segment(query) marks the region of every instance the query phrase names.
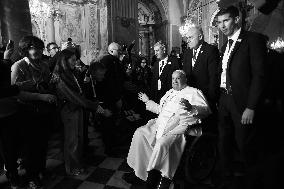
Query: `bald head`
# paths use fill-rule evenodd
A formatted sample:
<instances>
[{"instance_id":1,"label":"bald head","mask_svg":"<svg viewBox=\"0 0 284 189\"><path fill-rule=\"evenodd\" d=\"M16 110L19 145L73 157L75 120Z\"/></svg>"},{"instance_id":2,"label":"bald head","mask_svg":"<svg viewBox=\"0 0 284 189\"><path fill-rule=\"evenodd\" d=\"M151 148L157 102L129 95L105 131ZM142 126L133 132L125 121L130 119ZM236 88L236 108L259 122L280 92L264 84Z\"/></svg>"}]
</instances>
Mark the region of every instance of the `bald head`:
<instances>
[{"instance_id":1,"label":"bald head","mask_svg":"<svg viewBox=\"0 0 284 189\"><path fill-rule=\"evenodd\" d=\"M114 56L119 57L121 49L120 45L118 43L114 42L113 42L108 46L108 50L109 54L110 54Z\"/></svg>"}]
</instances>

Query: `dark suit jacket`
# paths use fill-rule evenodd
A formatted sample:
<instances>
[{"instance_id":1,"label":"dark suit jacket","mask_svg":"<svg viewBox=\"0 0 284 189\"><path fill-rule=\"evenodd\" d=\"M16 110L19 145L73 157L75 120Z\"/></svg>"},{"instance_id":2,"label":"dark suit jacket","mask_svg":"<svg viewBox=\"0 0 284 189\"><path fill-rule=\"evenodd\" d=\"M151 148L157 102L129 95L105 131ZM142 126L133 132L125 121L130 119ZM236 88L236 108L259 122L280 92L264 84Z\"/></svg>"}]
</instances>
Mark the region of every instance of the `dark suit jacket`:
<instances>
[{"instance_id":1,"label":"dark suit jacket","mask_svg":"<svg viewBox=\"0 0 284 189\"><path fill-rule=\"evenodd\" d=\"M189 86L197 88L201 90L209 102L211 104L217 102L219 90L220 80L219 72L218 70L220 61L220 57L219 53L218 48L203 41L199 54L195 63L194 67L192 67L192 59L193 53L192 49L187 49L184 54L183 59L183 69L187 75L187 80Z\"/></svg>"},{"instance_id":2,"label":"dark suit jacket","mask_svg":"<svg viewBox=\"0 0 284 189\"><path fill-rule=\"evenodd\" d=\"M172 74L174 71L179 69L179 65L178 60L177 58L168 56L168 62L165 66L159 78L159 60L156 61L153 66L153 75L151 83L151 93L150 95L151 99L157 102L159 102L161 97L169 90L172 88ZM158 91L158 79L162 80L161 81L161 89L159 93Z\"/></svg>"},{"instance_id":3,"label":"dark suit jacket","mask_svg":"<svg viewBox=\"0 0 284 189\"><path fill-rule=\"evenodd\" d=\"M247 108L255 110L259 104L263 94L266 82L265 66L267 59L267 53L266 42L264 36L260 34L252 32L242 30L233 50L230 55L228 62L227 72L232 89L233 97L235 101L237 107L241 113ZM226 47L226 43L222 48L222 52L224 52Z\"/></svg>"},{"instance_id":4,"label":"dark suit jacket","mask_svg":"<svg viewBox=\"0 0 284 189\"><path fill-rule=\"evenodd\" d=\"M105 74L104 80L101 82L97 82L97 85L102 87L97 92L98 94L102 94L102 98L105 103L113 104L122 98L123 88L123 84L125 77L122 66L118 58L109 54L103 57L100 61L106 68L107 70Z\"/></svg>"}]
</instances>

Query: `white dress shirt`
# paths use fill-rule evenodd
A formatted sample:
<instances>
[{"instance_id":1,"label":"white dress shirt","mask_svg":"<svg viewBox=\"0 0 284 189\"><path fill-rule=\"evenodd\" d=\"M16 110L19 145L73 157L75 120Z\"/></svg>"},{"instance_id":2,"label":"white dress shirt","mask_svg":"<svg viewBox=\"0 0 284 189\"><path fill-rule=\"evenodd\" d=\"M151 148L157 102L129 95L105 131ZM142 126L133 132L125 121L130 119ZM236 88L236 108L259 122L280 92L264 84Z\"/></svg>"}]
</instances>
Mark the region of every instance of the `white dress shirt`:
<instances>
[{"instance_id":1,"label":"white dress shirt","mask_svg":"<svg viewBox=\"0 0 284 189\"><path fill-rule=\"evenodd\" d=\"M227 45L223 56L222 63L222 67L221 82L220 87L222 88L226 88L226 77L227 67L228 61L230 57L230 55L235 46L237 40L238 40L241 30L241 28L240 28L230 37L228 37L228 42L229 40L230 39L234 40L233 41L232 45L230 46L232 47L229 47L229 43L227 43Z\"/></svg>"},{"instance_id":2,"label":"white dress shirt","mask_svg":"<svg viewBox=\"0 0 284 189\"><path fill-rule=\"evenodd\" d=\"M164 68L168 61L168 56L163 59L159 61L159 76L160 78L160 76L162 73ZM160 79L158 79L158 90L161 90L161 83Z\"/></svg>"}]
</instances>

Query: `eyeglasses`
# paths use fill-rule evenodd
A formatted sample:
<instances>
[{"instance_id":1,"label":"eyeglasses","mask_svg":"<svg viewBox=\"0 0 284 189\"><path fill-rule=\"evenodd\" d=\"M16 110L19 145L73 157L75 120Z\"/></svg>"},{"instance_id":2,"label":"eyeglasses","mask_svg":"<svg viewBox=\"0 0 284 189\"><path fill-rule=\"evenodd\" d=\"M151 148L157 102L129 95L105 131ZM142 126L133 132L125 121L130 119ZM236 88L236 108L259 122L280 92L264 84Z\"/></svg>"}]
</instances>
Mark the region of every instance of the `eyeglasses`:
<instances>
[{"instance_id":1,"label":"eyeglasses","mask_svg":"<svg viewBox=\"0 0 284 189\"><path fill-rule=\"evenodd\" d=\"M51 50L55 49L59 50L61 48L57 47L54 47L49 50Z\"/></svg>"},{"instance_id":2,"label":"eyeglasses","mask_svg":"<svg viewBox=\"0 0 284 189\"><path fill-rule=\"evenodd\" d=\"M117 51L121 51L121 49L112 49L113 51L116 50Z\"/></svg>"},{"instance_id":3,"label":"eyeglasses","mask_svg":"<svg viewBox=\"0 0 284 189\"><path fill-rule=\"evenodd\" d=\"M43 49L39 47L35 46L31 45L33 46L29 46L28 50L39 50L43 51Z\"/></svg>"}]
</instances>

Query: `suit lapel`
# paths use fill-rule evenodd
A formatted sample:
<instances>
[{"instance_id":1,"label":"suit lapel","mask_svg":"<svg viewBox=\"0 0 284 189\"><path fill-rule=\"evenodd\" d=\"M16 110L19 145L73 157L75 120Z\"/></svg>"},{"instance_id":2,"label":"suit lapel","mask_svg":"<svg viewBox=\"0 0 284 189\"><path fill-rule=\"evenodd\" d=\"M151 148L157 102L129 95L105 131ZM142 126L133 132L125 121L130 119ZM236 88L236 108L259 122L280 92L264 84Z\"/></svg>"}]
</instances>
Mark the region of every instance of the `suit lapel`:
<instances>
[{"instance_id":1,"label":"suit lapel","mask_svg":"<svg viewBox=\"0 0 284 189\"><path fill-rule=\"evenodd\" d=\"M242 30L238 39L235 44L234 48L231 53L228 60L228 64L227 67L230 68L231 62L232 59L234 55L238 50L245 36L245 32Z\"/></svg>"},{"instance_id":2,"label":"suit lapel","mask_svg":"<svg viewBox=\"0 0 284 189\"><path fill-rule=\"evenodd\" d=\"M185 53L187 54L185 54L186 58L186 62L184 62L183 69L189 77L190 73L191 75L192 67L192 60L193 52L192 50L188 48Z\"/></svg>"},{"instance_id":3,"label":"suit lapel","mask_svg":"<svg viewBox=\"0 0 284 189\"><path fill-rule=\"evenodd\" d=\"M194 67L192 67L192 71L196 69L200 63L201 61L199 60L202 60L202 55L204 50L205 52L206 46L205 42L203 42L200 50L197 58L195 62Z\"/></svg>"},{"instance_id":4,"label":"suit lapel","mask_svg":"<svg viewBox=\"0 0 284 189\"><path fill-rule=\"evenodd\" d=\"M167 62L163 69L161 74L160 77L161 78L167 73L169 72L167 70L171 65L168 63L171 62L170 56L169 58L168 56Z\"/></svg>"}]
</instances>

